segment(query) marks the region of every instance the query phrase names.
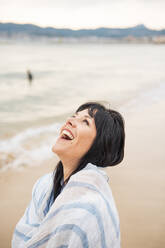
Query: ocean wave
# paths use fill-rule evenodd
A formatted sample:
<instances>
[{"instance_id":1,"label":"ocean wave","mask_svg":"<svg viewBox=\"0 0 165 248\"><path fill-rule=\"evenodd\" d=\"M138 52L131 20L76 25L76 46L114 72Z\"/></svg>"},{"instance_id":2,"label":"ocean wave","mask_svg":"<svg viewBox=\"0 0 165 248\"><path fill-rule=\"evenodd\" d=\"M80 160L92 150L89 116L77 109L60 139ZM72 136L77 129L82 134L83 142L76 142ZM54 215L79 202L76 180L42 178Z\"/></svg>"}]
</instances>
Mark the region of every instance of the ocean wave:
<instances>
[{"instance_id":1,"label":"ocean wave","mask_svg":"<svg viewBox=\"0 0 165 248\"><path fill-rule=\"evenodd\" d=\"M5 170L9 168L16 168L33 165L37 165L41 163L43 161L49 159L53 157L53 154L51 150L52 145L54 144L57 138L58 134L61 125L60 123L56 123L51 125L43 127L37 128L31 128L24 131L9 139L2 141L0 141L0 170Z\"/></svg>"}]
</instances>

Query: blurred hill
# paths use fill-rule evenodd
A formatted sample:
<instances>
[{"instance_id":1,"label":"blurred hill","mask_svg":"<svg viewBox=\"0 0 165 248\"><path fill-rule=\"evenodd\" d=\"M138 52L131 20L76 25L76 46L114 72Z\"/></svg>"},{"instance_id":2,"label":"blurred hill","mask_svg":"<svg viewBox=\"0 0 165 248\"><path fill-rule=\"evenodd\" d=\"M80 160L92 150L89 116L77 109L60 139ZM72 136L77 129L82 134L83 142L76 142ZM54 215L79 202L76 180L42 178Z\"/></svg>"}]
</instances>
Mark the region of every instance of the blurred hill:
<instances>
[{"instance_id":1,"label":"blurred hill","mask_svg":"<svg viewBox=\"0 0 165 248\"><path fill-rule=\"evenodd\" d=\"M56 37L61 38L86 38L90 37L101 38L122 39L127 37L131 40L132 38L136 38L138 39L144 37L148 37L148 38L160 36L165 36L165 29L159 30L160 31L156 30L149 29L145 26L143 24L128 28L108 28L86 29L75 30L69 29L60 29L51 27L47 27L45 28L30 24L25 24L5 23L0 23L0 38L3 37L7 38L20 37L30 37L37 38L38 37L56 38Z\"/></svg>"}]
</instances>

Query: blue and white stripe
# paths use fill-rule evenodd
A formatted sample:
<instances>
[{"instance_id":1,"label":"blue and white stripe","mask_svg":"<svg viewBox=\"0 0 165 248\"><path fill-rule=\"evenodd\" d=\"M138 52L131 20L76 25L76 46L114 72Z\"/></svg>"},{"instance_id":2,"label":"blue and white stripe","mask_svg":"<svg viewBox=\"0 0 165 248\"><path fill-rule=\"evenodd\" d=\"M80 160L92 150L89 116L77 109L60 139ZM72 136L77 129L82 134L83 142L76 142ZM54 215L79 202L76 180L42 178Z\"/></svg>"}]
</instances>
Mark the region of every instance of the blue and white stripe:
<instances>
[{"instance_id":1,"label":"blue and white stripe","mask_svg":"<svg viewBox=\"0 0 165 248\"><path fill-rule=\"evenodd\" d=\"M120 231L118 214L108 182L108 176L102 169L89 163L84 169L72 176L67 184L54 203L52 200L52 189L53 183L52 174L49 174L41 178L35 185L33 189L32 200L24 215L18 223L13 236L12 248L17 248L21 247L30 248L41 248L45 247L52 248L78 248L120 248Z\"/></svg>"}]
</instances>

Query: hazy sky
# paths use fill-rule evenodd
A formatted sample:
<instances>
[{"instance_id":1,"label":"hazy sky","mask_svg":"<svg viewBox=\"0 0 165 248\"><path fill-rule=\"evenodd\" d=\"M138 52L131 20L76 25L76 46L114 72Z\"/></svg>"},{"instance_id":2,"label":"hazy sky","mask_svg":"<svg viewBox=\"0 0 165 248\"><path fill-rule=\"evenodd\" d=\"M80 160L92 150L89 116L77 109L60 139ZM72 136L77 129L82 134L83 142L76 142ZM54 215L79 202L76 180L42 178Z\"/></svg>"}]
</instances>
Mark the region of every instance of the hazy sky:
<instances>
[{"instance_id":1,"label":"hazy sky","mask_svg":"<svg viewBox=\"0 0 165 248\"><path fill-rule=\"evenodd\" d=\"M132 26L143 23L150 28L158 29L165 28L165 0L57 0L0 0L0 22L33 23L42 26L50 26L62 28L71 28L75 29L84 28L109 27L123 27Z\"/></svg>"}]
</instances>

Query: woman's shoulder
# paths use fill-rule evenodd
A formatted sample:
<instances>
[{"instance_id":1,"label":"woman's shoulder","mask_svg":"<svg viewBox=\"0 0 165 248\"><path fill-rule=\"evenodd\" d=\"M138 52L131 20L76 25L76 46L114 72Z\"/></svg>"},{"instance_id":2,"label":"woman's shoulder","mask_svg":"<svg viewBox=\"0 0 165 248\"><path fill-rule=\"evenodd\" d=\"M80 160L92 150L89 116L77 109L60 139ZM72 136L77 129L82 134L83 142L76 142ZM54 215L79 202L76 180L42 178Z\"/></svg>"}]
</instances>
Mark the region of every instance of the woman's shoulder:
<instances>
[{"instance_id":1,"label":"woman's shoulder","mask_svg":"<svg viewBox=\"0 0 165 248\"><path fill-rule=\"evenodd\" d=\"M51 186L52 188L53 180L53 172L46 174L39 178L35 183L32 190L32 194L33 200L34 198L37 202L41 197L42 199L42 195L44 195L50 188Z\"/></svg>"},{"instance_id":2,"label":"woman's shoulder","mask_svg":"<svg viewBox=\"0 0 165 248\"><path fill-rule=\"evenodd\" d=\"M42 186L46 184L49 184L53 178L53 172L49 173L48 173L44 175L39 178L38 178L33 187L33 189L37 188L38 186Z\"/></svg>"},{"instance_id":3,"label":"woman's shoulder","mask_svg":"<svg viewBox=\"0 0 165 248\"><path fill-rule=\"evenodd\" d=\"M73 196L75 196L75 201L79 200L83 198L85 201L84 196L85 196L90 199L87 200L94 202L93 201L97 202L99 198L96 196L100 195L102 198L106 198L111 201L113 197L112 198L112 194L108 181L108 175L104 171L100 169L96 166L92 164L88 164L85 168L76 173L70 177L70 179L64 189L64 193L65 192L70 195L70 199L73 199Z\"/></svg>"},{"instance_id":4,"label":"woman's shoulder","mask_svg":"<svg viewBox=\"0 0 165 248\"><path fill-rule=\"evenodd\" d=\"M105 168L103 168L99 166L97 166L91 163L88 163L84 168L72 176L73 178L77 178L78 176L78 178L83 177L85 180L85 177L89 176L90 180L95 180L96 178L101 180L105 181L106 184L109 180L109 177L104 169Z\"/></svg>"}]
</instances>

